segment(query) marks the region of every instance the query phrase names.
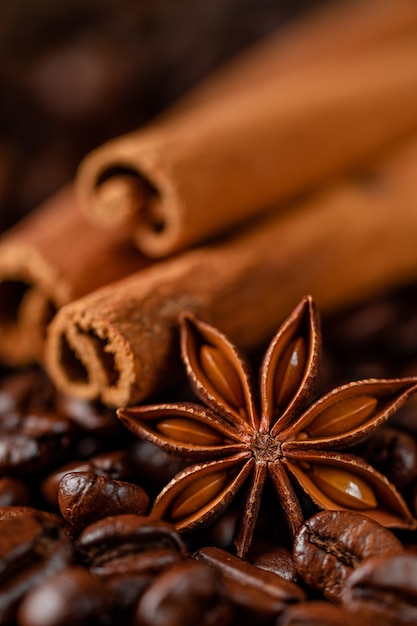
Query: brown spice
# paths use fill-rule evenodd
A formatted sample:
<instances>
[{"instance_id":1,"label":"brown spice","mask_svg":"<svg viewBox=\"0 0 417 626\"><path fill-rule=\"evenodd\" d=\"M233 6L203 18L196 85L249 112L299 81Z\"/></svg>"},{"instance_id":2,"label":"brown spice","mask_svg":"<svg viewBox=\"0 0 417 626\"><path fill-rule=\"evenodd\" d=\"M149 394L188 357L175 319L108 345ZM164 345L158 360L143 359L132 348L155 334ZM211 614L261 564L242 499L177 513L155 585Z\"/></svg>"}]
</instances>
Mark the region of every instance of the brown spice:
<instances>
[{"instance_id":1,"label":"brown spice","mask_svg":"<svg viewBox=\"0 0 417 626\"><path fill-rule=\"evenodd\" d=\"M245 482L249 482L235 543L240 557L248 552L259 511L263 487L267 476L271 479L293 535L304 522L300 504L292 483L293 479L320 508L359 511L386 526L414 528L415 522L404 501L391 483L363 460L347 452L343 448L362 441L400 407L417 389L417 379L375 380L358 381L335 389L306 409L316 384L320 345L317 316L311 298L305 298L281 327L270 344L260 368L260 407L255 403L253 383L248 374L248 366L231 343L214 328L184 313L181 320L182 355L192 387L205 406L194 404L165 404L119 409L118 415L124 425L135 434L175 453L199 462L176 475L157 497L151 515L174 523L179 530L190 530L223 512Z\"/></svg>"},{"instance_id":2,"label":"brown spice","mask_svg":"<svg viewBox=\"0 0 417 626\"><path fill-rule=\"evenodd\" d=\"M417 274L417 191L415 183L417 175L417 141L412 139L388 156L375 162L370 169L371 176L351 177L283 212L210 245L184 253L133 275L116 284L103 288L61 309L50 326L46 355L46 364L50 375L58 387L70 394L90 399L99 398L113 407L132 404L175 382L178 370L178 314L187 309L220 329L244 349L251 349L271 337L277 325L305 293L312 293L321 309L326 313L415 278Z\"/></svg>"},{"instance_id":3,"label":"brown spice","mask_svg":"<svg viewBox=\"0 0 417 626\"><path fill-rule=\"evenodd\" d=\"M132 245L123 233L99 228L86 221L79 209L72 185L68 185L53 196L30 215L4 234L0 241L0 359L8 364L21 366L37 361L42 361L46 327L57 310L63 305L99 287L140 269L150 263Z\"/></svg>"},{"instance_id":4,"label":"brown spice","mask_svg":"<svg viewBox=\"0 0 417 626\"><path fill-rule=\"evenodd\" d=\"M290 72L298 71L303 66L322 63L325 58L349 56L359 53L376 46L399 40L416 31L417 25L417 7L413 0L349 0L336 3L326 3L313 9L289 23L278 32L265 38L223 65L207 77L170 107L164 116L179 113L183 114L197 106L210 104L219 98L253 89L259 84Z\"/></svg>"},{"instance_id":5,"label":"brown spice","mask_svg":"<svg viewBox=\"0 0 417 626\"><path fill-rule=\"evenodd\" d=\"M151 257L165 256L208 238L254 215L267 212L271 207L360 162L374 152L417 127L417 48L413 32L402 40L363 48L351 43L351 53L323 55L320 62L302 63L295 71L269 72L263 80L252 81L250 74L247 86L210 99L208 103L185 107L185 111L166 116L144 128L109 142L89 154L80 166L77 181L80 201L87 214L100 223L113 227L131 228L137 247Z\"/></svg>"}]
</instances>

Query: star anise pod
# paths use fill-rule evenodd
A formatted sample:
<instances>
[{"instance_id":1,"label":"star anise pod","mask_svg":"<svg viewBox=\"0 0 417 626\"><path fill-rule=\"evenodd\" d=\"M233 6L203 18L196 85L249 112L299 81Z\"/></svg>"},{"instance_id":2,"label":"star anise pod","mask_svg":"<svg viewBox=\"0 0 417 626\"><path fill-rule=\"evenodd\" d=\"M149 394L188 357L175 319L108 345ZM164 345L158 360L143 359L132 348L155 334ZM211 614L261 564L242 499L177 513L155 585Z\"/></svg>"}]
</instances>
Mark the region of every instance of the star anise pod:
<instances>
[{"instance_id":1,"label":"star anise pod","mask_svg":"<svg viewBox=\"0 0 417 626\"><path fill-rule=\"evenodd\" d=\"M256 402L248 365L228 339L216 329L185 312L180 319L182 356L193 389L206 406L190 403L163 404L118 409L119 418L129 430L167 450L199 462L177 474L155 499L152 515L173 522L178 530L189 530L217 515L227 507L245 481L249 483L245 503L235 542L238 554L243 556L249 548L260 505L262 489L268 474L294 534L303 522L301 507L293 485L294 480L320 508L358 511L389 527L414 528L415 521L402 498L388 479L359 457L341 449L360 443L401 406L417 388L417 378L385 380L370 379L355 382L336 388L307 408L317 377L321 341L317 314L311 297L305 297L275 335L264 357L260 370L260 401Z\"/></svg>"}]
</instances>

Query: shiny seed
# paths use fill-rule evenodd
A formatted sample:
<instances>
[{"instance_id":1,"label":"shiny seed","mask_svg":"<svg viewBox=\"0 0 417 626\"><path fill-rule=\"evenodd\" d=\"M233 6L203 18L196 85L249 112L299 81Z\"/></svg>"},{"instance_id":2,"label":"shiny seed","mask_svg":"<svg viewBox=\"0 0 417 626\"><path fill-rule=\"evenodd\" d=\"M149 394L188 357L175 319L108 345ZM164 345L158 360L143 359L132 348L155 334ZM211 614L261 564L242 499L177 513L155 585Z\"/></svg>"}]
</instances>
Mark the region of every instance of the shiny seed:
<instances>
[{"instance_id":1,"label":"shiny seed","mask_svg":"<svg viewBox=\"0 0 417 626\"><path fill-rule=\"evenodd\" d=\"M372 509L377 507L377 501L374 493L370 486L361 478L349 471L324 465L315 465L310 476L313 481L322 491L327 496L337 504L349 509L358 510Z\"/></svg>"},{"instance_id":2,"label":"shiny seed","mask_svg":"<svg viewBox=\"0 0 417 626\"><path fill-rule=\"evenodd\" d=\"M285 407L291 400L301 382L305 370L307 358L307 348L306 343L303 337L298 337L289 344L282 354L275 373L275 402L280 407Z\"/></svg>"},{"instance_id":3,"label":"shiny seed","mask_svg":"<svg viewBox=\"0 0 417 626\"><path fill-rule=\"evenodd\" d=\"M195 420L178 417L162 419L156 426L157 430L171 440L182 442L194 445L220 445L223 441L220 435L211 427Z\"/></svg>"},{"instance_id":4,"label":"shiny seed","mask_svg":"<svg viewBox=\"0 0 417 626\"><path fill-rule=\"evenodd\" d=\"M214 346L206 345L201 346L200 355L200 360L202 369L210 384L219 395L227 401L227 403L237 410L244 405L244 396L241 384L238 375L233 366L220 350Z\"/></svg>"},{"instance_id":5,"label":"shiny seed","mask_svg":"<svg viewBox=\"0 0 417 626\"><path fill-rule=\"evenodd\" d=\"M378 399L364 395L344 399L329 407L317 416L307 427L308 432L311 437L327 437L334 436L351 431L364 423L375 411Z\"/></svg>"},{"instance_id":6,"label":"shiny seed","mask_svg":"<svg viewBox=\"0 0 417 626\"><path fill-rule=\"evenodd\" d=\"M171 507L171 517L174 521L196 513L217 496L221 491L225 485L227 480L227 473L223 472L220 472L207 475L195 481L181 492L174 501Z\"/></svg>"}]
</instances>

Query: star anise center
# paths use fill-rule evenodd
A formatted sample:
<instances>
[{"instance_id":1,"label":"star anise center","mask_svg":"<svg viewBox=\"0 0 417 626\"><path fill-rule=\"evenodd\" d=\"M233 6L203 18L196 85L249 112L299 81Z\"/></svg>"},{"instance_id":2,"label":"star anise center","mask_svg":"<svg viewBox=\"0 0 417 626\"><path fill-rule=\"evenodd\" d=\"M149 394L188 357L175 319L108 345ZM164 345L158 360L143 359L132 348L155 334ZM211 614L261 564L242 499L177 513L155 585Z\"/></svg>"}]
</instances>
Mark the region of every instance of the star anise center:
<instances>
[{"instance_id":1,"label":"star anise center","mask_svg":"<svg viewBox=\"0 0 417 626\"><path fill-rule=\"evenodd\" d=\"M282 458L281 442L273 437L268 433L255 432L251 444L251 448L256 461L264 463L274 462Z\"/></svg>"}]
</instances>

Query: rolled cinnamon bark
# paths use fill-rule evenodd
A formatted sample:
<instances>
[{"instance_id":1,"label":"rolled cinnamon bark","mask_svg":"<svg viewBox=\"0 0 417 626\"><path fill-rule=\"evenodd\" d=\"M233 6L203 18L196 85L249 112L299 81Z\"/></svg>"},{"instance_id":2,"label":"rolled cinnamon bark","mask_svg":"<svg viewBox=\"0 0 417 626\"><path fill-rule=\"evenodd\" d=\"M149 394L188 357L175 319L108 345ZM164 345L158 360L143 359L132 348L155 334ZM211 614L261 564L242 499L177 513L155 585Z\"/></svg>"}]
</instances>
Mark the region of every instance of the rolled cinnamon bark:
<instances>
[{"instance_id":1,"label":"rolled cinnamon bark","mask_svg":"<svg viewBox=\"0 0 417 626\"><path fill-rule=\"evenodd\" d=\"M322 5L290 23L279 31L254 44L208 76L170 108L164 115L183 113L196 106L211 104L213 100L236 94L237 90L252 90L259 84L283 74L293 71L300 66L319 62L329 57L357 54L362 54L369 48L403 38L409 34L417 32L417 6L414 0L343 0L336 3Z\"/></svg>"},{"instance_id":2,"label":"rolled cinnamon bark","mask_svg":"<svg viewBox=\"0 0 417 626\"><path fill-rule=\"evenodd\" d=\"M46 327L55 312L63 305L103 285L137 271L150 263L134 247L130 241L120 232L98 228L86 221L78 207L72 184L57 193L45 203L3 235L0 241L0 359L10 365L25 365L42 359Z\"/></svg>"},{"instance_id":3,"label":"rolled cinnamon bark","mask_svg":"<svg viewBox=\"0 0 417 626\"><path fill-rule=\"evenodd\" d=\"M62 308L49 326L46 350L46 367L54 383L67 393L89 399L99 398L108 405L121 406L137 402L172 383L178 370L177 318L181 311L188 310L220 328L240 347L250 349L270 337L280 323L303 295L311 293L322 311L328 312L417 277L417 136L413 141L374 165L370 171L337 184L313 198L292 206L290 211L260 220L230 237L161 262L110 286L101 289Z\"/></svg>"},{"instance_id":4,"label":"rolled cinnamon bark","mask_svg":"<svg viewBox=\"0 0 417 626\"><path fill-rule=\"evenodd\" d=\"M138 248L151 257L161 257L205 239L257 213L261 212L356 162L417 125L417 47L415 31L403 41L392 41L377 45L352 40L342 48L343 53L334 52L335 36L328 55L316 51L315 61L302 63L295 70L292 59L288 62L293 71L282 68L273 73L268 69L262 79L257 80L251 70L245 89L241 84L243 73L236 79L240 86L234 90L214 88L217 97L208 98L208 104L186 105L143 129L113 140L94 151L82 162L77 178L77 186L81 205L93 219L113 226L130 222Z\"/></svg>"}]
</instances>

